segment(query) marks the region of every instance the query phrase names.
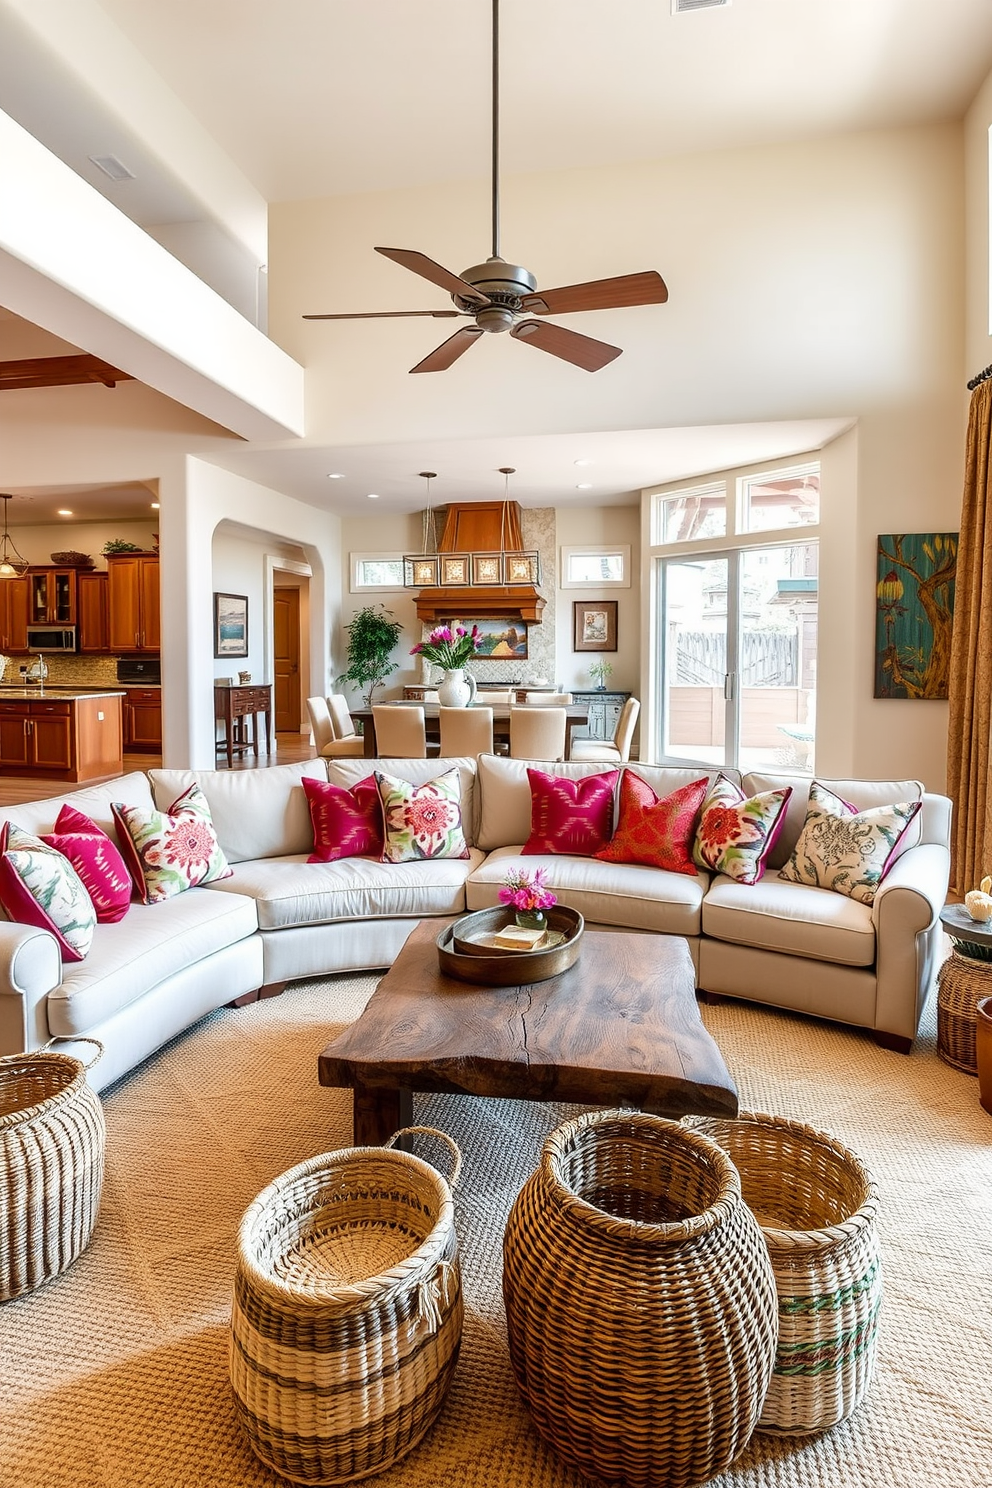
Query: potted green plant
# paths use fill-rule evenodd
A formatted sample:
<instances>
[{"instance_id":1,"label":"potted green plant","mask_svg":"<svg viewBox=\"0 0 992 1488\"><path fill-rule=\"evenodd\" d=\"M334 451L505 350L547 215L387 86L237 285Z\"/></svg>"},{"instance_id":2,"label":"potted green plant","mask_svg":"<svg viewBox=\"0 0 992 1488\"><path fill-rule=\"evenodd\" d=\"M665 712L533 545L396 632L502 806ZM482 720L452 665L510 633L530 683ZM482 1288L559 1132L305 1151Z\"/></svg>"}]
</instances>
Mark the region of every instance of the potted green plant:
<instances>
[{"instance_id":1,"label":"potted green plant","mask_svg":"<svg viewBox=\"0 0 992 1488\"><path fill-rule=\"evenodd\" d=\"M608 679L613 669L611 663L598 659L589 665L589 673L596 686L597 690L605 690Z\"/></svg>"},{"instance_id":2,"label":"potted green plant","mask_svg":"<svg viewBox=\"0 0 992 1488\"><path fill-rule=\"evenodd\" d=\"M337 679L338 685L349 681L362 689L366 706L371 707L374 692L389 674L397 669L398 664L389 658L402 633L402 624L390 618L392 613L381 605L363 607L345 628L348 637L347 668Z\"/></svg>"}]
</instances>

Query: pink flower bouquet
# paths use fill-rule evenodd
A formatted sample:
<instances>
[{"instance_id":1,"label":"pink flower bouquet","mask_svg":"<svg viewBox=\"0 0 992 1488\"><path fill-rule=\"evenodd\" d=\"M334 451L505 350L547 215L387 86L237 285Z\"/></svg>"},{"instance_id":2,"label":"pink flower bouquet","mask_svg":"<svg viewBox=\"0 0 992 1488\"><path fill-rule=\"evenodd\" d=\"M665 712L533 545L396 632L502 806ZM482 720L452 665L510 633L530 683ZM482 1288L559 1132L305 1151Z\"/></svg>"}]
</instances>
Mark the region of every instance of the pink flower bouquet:
<instances>
[{"instance_id":1,"label":"pink flower bouquet","mask_svg":"<svg viewBox=\"0 0 992 1488\"><path fill-rule=\"evenodd\" d=\"M518 912L531 913L548 909L557 903L556 895L545 886L546 869L538 869L531 875L523 870L515 870L509 873L503 885L499 890L499 898L502 903L511 906Z\"/></svg>"}]
</instances>

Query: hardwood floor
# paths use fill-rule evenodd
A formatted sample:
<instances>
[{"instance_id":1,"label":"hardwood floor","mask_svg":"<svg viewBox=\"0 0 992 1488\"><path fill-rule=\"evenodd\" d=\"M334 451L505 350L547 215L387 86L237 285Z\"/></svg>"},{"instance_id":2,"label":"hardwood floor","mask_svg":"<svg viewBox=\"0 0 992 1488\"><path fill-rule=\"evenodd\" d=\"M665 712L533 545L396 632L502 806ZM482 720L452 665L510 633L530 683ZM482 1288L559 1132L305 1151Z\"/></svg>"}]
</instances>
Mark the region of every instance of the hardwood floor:
<instances>
[{"instance_id":1,"label":"hardwood floor","mask_svg":"<svg viewBox=\"0 0 992 1488\"><path fill-rule=\"evenodd\" d=\"M68 782L32 777L0 776L0 807L62 795L85 787L85 782L78 785ZM307 734L280 734L277 738L275 751L268 755L263 753L257 760L250 754L234 762L233 769L246 769L261 768L315 758L316 754ZM124 774L162 766L161 755L141 753L124 755ZM228 768L219 760L217 768Z\"/></svg>"}]
</instances>

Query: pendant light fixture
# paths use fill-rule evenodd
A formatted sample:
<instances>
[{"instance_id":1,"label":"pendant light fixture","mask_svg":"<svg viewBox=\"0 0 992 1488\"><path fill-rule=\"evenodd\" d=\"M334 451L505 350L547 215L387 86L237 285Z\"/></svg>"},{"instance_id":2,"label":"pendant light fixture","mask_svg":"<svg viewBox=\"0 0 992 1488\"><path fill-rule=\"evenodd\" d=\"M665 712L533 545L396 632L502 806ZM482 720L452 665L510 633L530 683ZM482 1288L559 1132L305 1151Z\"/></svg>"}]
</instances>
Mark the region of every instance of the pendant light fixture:
<instances>
[{"instance_id":1,"label":"pendant light fixture","mask_svg":"<svg viewBox=\"0 0 992 1488\"><path fill-rule=\"evenodd\" d=\"M427 481L426 505L423 515L421 553L413 555L404 555L404 587L424 588L435 587L439 584L439 560L435 513L432 505L430 484L438 473L429 471L422 471L418 474Z\"/></svg>"},{"instance_id":2,"label":"pendant light fixture","mask_svg":"<svg viewBox=\"0 0 992 1488\"><path fill-rule=\"evenodd\" d=\"M436 514L431 503L430 482L437 473L424 471L419 473L427 482L427 505L423 514L422 553L404 555L404 587L419 589L442 588L503 588L517 586L538 586L541 581L540 555L537 551L524 551L519 545L519 522L510 516L509 477L516 472L513 467L498 467L504 478L504 491L500 514L499 548L467 552L439 551L436 529ZM515 542L511 549L506 545L511 533Z\"/></svg>"},{"instance_id":3,"label":"pendant light fixture","mask_svg":"<svg viewBox=\"0 0 992 1488\"><path fill-rule=\"evenodd\" d=\"M18 578L25 573L29 565L17 549L8 533L8 503L14 497L9 493L0 493L0 499L4 504L3 534L0 540L0 579Z\"/></svg>"}]
</instances>

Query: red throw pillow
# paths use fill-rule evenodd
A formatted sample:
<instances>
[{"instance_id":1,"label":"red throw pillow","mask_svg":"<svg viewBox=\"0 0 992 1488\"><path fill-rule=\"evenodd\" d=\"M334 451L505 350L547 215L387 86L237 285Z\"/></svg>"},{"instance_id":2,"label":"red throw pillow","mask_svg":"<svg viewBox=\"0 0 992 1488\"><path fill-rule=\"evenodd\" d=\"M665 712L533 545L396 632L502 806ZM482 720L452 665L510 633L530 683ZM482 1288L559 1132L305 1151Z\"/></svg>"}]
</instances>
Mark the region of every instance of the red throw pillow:
<instances>
[{"instance_id":1,"label":"red throw pillow","mask_svg":"<svg viewBox=\"0 0 992 1488\"><path fill-rule=\"evenodd\" d=\"M40 840L63 854L75 869L92 901L98 922L110 923L119 921L128 913L133 893L133 882L121 853L110 837L90 818L70 805L65 803L60 811L52 833L40 835Z\"/></svg>"},{"instance_id":2,"label":"red throw pillow","mask_svg":"<svg viewBox=\"0 0 992 1488\"><path fill-rule=\"evenodd\" d=\"M530 837L521 849L522 855L559 854L593 856L611 840L613 819L614 793L620 771L614 770L574 780L528 768L527 772L532 798L532 821Z\"/></svg>"},{"instance_id":3,"label":"red throw pillow","mask_svg":"<svg viewBox=\"0 0 992 1488\"><path fill-rule=\"evenodd\" d=\"M610 862L641 864L693 876L698 872L691 856L700 811L708 788L708 776L689 783L660 799L650 785L630 769L623 772L620 789L618 825L612 841L594 855L599 859Z\"/></svg>"},{"instance_id":4,"label":"red throw pillow","mask_svg":"<svg viewBox=\"0 0 992 1488\"><path fill-rule=\"evenodd\" d=\"M374 775L370 774L349 790L318 779L303 777L303 786L309 806L314 836L314 849L307 862L326 862L362 856L381 857L384 843L382 809L379 792Z\"/></svg>"}]
</instances>

